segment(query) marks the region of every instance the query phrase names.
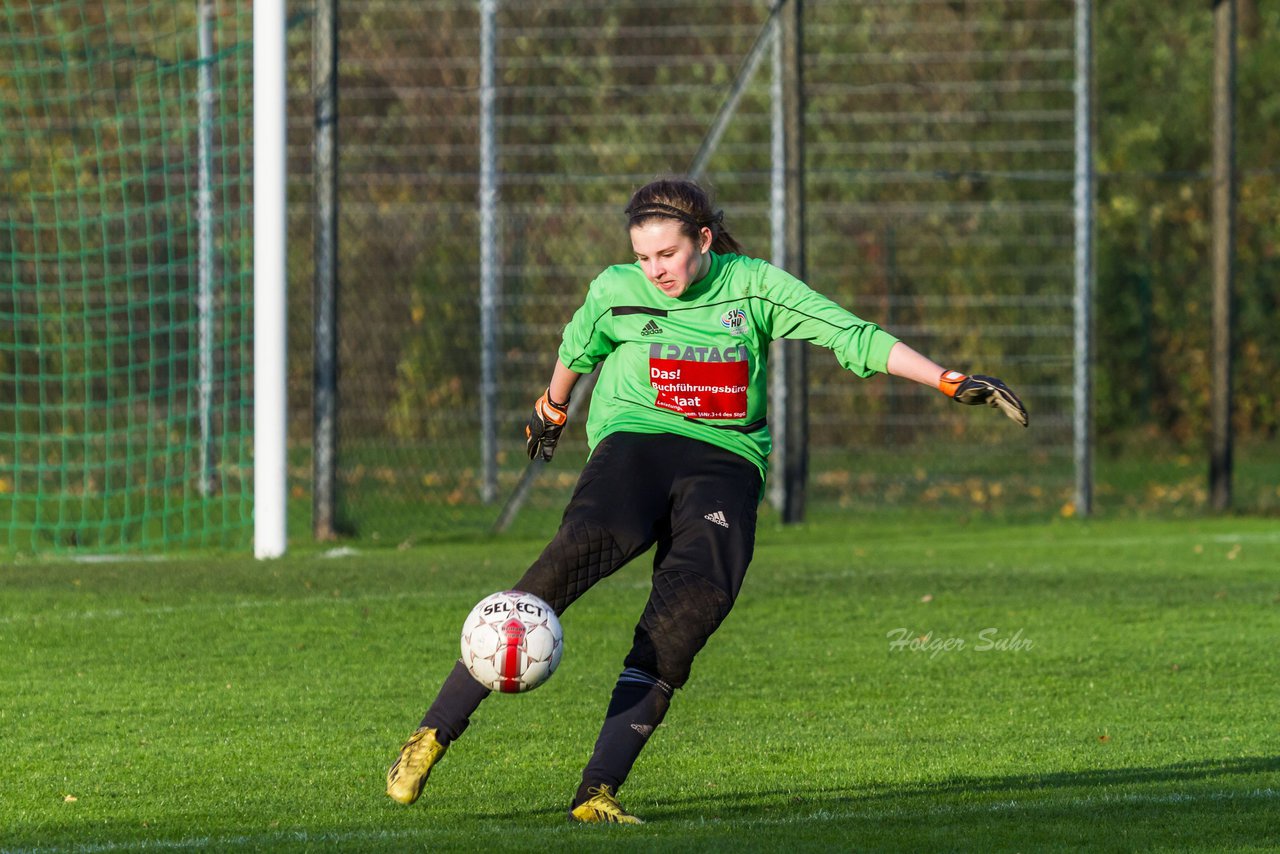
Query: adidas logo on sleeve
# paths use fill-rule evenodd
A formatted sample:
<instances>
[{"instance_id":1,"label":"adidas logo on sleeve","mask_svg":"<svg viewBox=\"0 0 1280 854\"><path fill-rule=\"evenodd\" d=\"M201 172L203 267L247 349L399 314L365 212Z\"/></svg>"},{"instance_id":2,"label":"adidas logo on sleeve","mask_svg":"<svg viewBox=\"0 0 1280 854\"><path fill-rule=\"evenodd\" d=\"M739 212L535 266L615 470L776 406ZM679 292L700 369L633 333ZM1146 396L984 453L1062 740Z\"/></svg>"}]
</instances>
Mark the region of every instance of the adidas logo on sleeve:
<instances>
[{"instance_id":1,"label":"adidas logo on sleeve","mask_svg":"<svg viewBox=\"0 0 1280 854\"><path fill-rule=\"evenodd\" d=\"M729 524L725 515L722 511L717 510L704 516L704 518L724 528L729 528Z\"/></svg>"}]
</instances>

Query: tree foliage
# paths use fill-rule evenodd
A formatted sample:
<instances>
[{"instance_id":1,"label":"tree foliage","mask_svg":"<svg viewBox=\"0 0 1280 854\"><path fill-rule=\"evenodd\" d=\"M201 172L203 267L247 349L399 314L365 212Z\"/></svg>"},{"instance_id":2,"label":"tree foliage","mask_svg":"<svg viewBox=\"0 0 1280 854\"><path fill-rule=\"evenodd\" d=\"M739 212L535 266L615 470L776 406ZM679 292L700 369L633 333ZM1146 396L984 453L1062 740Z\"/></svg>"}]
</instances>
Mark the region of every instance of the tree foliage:
<instances>
[{"instance_id":1,"label":"tree foliage","mask_svg":"<svg viewBox=\"0 0 1280 854\"><path fill-rule=\"evenodd\" d=\"M1210 374L1211 254L1210 168L1212 152L1213 17L1208 3L1099 3L1096 39L1098 195L1097 209L1098 423L1104 438L1132 435L1165 436L1186 444L1208 435ZM1280 287L1280 91L1273 85L1280 71L1280 8L1241 2L1241 36L1238 41L1237 148L1239 179L1235 289L1237 313L1235 414L1237 427L1244 433L1273 439L1280 424L1274 379L1280 353L1277 300Z\"/></svg>"}]
</instances>

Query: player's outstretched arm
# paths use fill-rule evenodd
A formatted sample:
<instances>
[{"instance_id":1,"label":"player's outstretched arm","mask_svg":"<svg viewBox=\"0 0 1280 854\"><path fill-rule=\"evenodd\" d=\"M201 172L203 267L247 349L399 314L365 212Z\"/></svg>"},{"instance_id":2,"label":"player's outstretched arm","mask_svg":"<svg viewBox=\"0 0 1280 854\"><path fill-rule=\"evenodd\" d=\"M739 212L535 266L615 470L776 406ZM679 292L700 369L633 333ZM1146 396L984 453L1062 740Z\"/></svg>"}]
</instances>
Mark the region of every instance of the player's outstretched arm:
<instances>
[{"instance_id":1,"label":"player's outstretched arm","mask_svg":"<svg viewBox=\"0 0 1280 854\"><path fill-rule=\"evenodd\" d=\"M1010 418L1024 427L1028 427L1029 417L1026 409L1016 394L1003 382L995 377L980 375L966 375L957 371L949 371L901 342L897 342L890 351L887 366L889 374L912 380L938 389L957 402L970 405L984 404L1001 410Z\"/></svg>"}]
</instances>

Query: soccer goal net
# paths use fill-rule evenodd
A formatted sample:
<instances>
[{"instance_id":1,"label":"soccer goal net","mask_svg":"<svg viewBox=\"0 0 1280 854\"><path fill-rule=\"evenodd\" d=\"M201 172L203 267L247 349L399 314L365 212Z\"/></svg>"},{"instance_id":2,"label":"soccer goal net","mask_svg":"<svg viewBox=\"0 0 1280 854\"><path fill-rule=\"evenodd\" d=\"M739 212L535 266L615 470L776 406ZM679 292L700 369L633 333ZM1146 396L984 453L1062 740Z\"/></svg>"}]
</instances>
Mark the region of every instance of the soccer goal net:
<instances>
[{"instance_id":1,"label":"soccer goal net","mask_svg":"<svg viewBox=\"0 0 1280 854\"><path fill-rule=\"evenodd\" d=\"M99 3L0 0L0 395L0 543L11 551L89 550L244 545L252 534L251 435L252 431L250 122L252 42L250 3L108 1Z\"/></svg>"}]
</instances>

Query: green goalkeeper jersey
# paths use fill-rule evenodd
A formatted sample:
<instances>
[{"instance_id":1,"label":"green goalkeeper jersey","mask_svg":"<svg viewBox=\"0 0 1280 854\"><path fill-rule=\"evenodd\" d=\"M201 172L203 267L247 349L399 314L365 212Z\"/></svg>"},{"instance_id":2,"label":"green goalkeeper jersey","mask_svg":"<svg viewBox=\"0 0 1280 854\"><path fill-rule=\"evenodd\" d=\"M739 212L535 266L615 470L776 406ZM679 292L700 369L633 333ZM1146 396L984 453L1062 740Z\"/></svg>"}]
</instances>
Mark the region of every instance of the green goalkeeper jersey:
<instances>
[{"instance_id":1,"label":"green goalkeeper jersey","mask_svg":"<svg viewBox=\"0 0 1280 854\"><path fill-rule=\"evenodd\" d=\"M767 422L767 358L771 341L782 338L807 340L832 350L842 366L863 377L887 370L888 353L897 339L874 324L858 318L786 272L760 259L712 253L710 271L677 298L666 296L648 281L637 264L611 266L591 283L585 301L565 328L559 355L561 363L577 373L589 373L603 360L586 424L590 448L614 432L671 433L698 439L739 454L756 464L764 478L772 442Z\"/></svg>"}]
</instances>

